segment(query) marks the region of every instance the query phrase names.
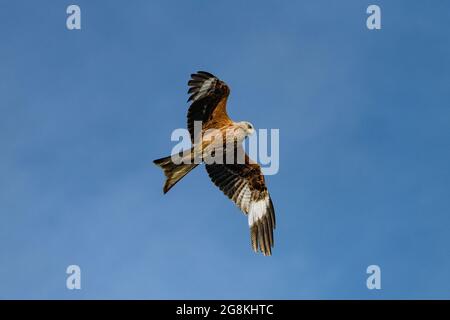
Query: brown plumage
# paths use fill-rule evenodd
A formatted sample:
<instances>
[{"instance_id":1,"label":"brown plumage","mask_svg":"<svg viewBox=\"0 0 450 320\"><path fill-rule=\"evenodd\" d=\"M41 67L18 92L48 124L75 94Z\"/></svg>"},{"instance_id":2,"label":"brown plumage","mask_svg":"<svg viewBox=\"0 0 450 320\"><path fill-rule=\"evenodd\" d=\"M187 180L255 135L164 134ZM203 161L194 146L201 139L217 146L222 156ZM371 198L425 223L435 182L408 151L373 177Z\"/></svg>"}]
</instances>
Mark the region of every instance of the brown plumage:
<instances>
[{"instance_id":1,"label":"brown plumage","mask_svg":"<svg viewBox=\"0 0 450 320\"><path fill-rule=\"evenodd\" d=\"M267 201L266 207L267 213L250 225L252 247L255 252L259 250L266 255L271 255L271 250L274 244L273 235L273 231L275 228L275 215L272 201L266 187L264 177L261 172L260 166L252 162L246 154L246 159L245 164L216 164L206 165L206 169L213 183L241 209L245 214L249 214L251 204L260 201Z\"/></svg>"},{"instance_id":2,"label":"brown plumage","mask_svg":"<svg viewBox=\"0 0 450 320\"><path fill-rule=\"evenodd\" d=\"M194 143L194 121L202 121L202 130L215 128L219 128L222 126L232 124L231 120L228 116L226 110L226 104L230 89L224 82L207 72L199 71L198 73L190 75L192 79L187 82L190 88L187 93L191 94L187 102L193 101L188 110L187 119L187 127L191 136L191 139Z\"/></svg>"},{"instance_id":3,"label":"brown plumage","mask_svg":"<svg viewBox=\"0 0 450 320\"><path fill-rule=\"evenodd\" d=\"M186 159L193 159L201 153L201 158L207 162L206 169L213 183L239 207L248 217L252 247L255 252L260 251L265 255L271 255L274 242L273 231L275 227L275 214L273 204L265 184L265 180L259 165L250 159L241 146L244 138L254 132L251 124L247 122L234 123L227 115L226 105L230 90L227 84L208 72L200 71L192 75L188 83L190 96L188 100L192 102L187 115L187 125L193 145L192 149L187 151ZM163 169L167 179L163 189L164 193L168 191L189 172L196 167L198 163L174 164L170 156L153 161ZM212 142L200 137L209 129L218 129L222 134L222 138L226 136L226 131L230 129L232 133L236 132L231 143L218 142L213 146ZM211 163L205 156L205 150L211 147L215 148L211 156L215 155L216 149L223 153L224 159L230 151L234 152L234 162ZM194 137L195 121L201 121L201 131L198 137ZM237 163L238 155L242 156L243 163Z\"/></svg>"}]
</instances>

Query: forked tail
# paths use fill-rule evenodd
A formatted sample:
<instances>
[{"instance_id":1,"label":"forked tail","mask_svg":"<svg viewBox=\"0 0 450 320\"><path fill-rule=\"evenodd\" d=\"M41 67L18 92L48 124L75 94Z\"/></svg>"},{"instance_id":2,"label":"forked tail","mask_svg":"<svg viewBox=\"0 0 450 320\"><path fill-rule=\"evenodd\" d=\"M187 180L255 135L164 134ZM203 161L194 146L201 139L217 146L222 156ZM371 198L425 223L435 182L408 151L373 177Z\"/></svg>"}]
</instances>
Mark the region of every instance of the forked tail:
<instances>
[{"instance_id":1,"label":"forked tail","mask_svg":"<svg viewBox=\"0 0 450 320\"><path fill-rule=\"evenodd\" d=\"M162 168L167 179L163 188L164 194L168 192L171 188L187 174L198 165L194 163L190 164L183 164L185 163L177 164L173 163L171 156L159 159L153 161L156 165Z\"/></svg>"}]
</instances>

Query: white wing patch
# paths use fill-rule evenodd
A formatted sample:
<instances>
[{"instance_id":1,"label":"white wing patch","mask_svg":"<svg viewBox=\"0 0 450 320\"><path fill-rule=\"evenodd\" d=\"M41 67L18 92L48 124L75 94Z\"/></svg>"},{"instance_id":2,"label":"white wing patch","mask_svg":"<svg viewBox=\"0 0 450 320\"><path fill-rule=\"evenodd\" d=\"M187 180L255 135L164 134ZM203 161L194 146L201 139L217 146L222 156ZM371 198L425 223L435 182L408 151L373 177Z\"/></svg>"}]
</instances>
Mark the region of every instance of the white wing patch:
<instances>
[{"instance_id":1,"label":"white wing patch","mask_svg":"<svg viewBox=\"0 0 450 320\"><path fill-rule=\"evenodd\" d=\"M208 91L212 88L216 80L215 78L211 78L206 80L205 80L199 90L195 95L193 98L193 101L196 101L202 98L207 95Z\"/></svg>"},{"instance_id":2,"label":"white wing patch","mask_svg":"<svg viewBox=\"0 0 450 320\"><path fill-rule=\"evenodd\" d=\"M248 218L249 226L251 227L265 215L267 214L268 201L269 199L270 198L266 197L264 199L250 203L250 206Z\"/></svg>"},{"instance_id":3,"label":"white wing patch","mask_svg":"<svg viewBox=\"0 0 450 320\"><path fill-rule=\"evenodd\" d=\"M249 207L252 193L247 183L245 185L240 192L236 202L239 207L246 213L250 212L249 211Z\"/></svg>"}]
</instances>

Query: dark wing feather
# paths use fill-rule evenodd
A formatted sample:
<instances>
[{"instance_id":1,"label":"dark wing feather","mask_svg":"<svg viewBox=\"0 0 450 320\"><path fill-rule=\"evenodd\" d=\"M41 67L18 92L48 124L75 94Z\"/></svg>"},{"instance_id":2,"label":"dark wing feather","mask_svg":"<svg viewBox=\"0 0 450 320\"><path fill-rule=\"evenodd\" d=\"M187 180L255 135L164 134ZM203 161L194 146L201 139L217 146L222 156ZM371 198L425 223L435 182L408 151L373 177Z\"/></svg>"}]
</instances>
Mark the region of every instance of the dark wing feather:
<instances>
[{"instance_id":1,"label":"dark wing feather","mask_svg":"<svg viewBox=\"0 0 450 320\"><path fill-rule=\"evenodd\" d=\"M245 155L246 160L245 164L207 164L206 169L213 183L223 191L244 213L248 215L252 247L255 252L259 250L265 255L271 255L271 250L274 244L273 231L275 228L275 214L272 201L266 187L264 177L258 164L254 163Z\"/></svg>"},{"instance_id":2,"label":"dark wing feather","mask_svg":"<svg viewBox=\"0 0 450 320\"><path fill-rule=\"evenodd\" d=\"M190 95L188 101L193 101L187 113L187 126L190 133L192 142L194 142L194 122L198 121L202 122L202 129L209 128L219 128L224 125L231 122L226 112L226 103L230 90L226 83L220 80L210 73L203 71L199 71L196 73L191 75L191 80L188 81L189 88L188 92Z\"/></svg>"}]
</instances>

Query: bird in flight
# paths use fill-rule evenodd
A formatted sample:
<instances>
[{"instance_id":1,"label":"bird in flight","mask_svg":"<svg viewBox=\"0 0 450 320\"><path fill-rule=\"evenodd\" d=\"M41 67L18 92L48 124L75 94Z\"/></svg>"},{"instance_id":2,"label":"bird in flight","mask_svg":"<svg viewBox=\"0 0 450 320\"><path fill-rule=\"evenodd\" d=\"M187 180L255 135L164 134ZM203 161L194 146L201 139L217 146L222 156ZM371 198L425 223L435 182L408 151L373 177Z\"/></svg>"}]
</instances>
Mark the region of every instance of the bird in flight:
<instances>
[{"instance_id":1,"label":"bird in flight","mask_svg":"<svg viewBox=\"0 0 450 320\"><path fill-rule=\"evenodd\" d=\"M248 122L234 122L227 116L226 105L230 90L227 84L208 72L200 71L192 75L188 83L190 96L188 102L192 101L187 114L187 126L191 137L192 147L182 153L155 160L155 164L162 168L166 177L166 181L163 190L165 195L172 187L199 164L204 163L209 176L214 184L239 207L242 212L248 216L252 248L256 252L260 251L266 256L271 256L274 243L273 232L275 228L275 214L273 204L265 183L265 179L258 164L249 158L245 152L242 145L245 138L254 132L253 126Z\"/></svg>"}]
</instances>

